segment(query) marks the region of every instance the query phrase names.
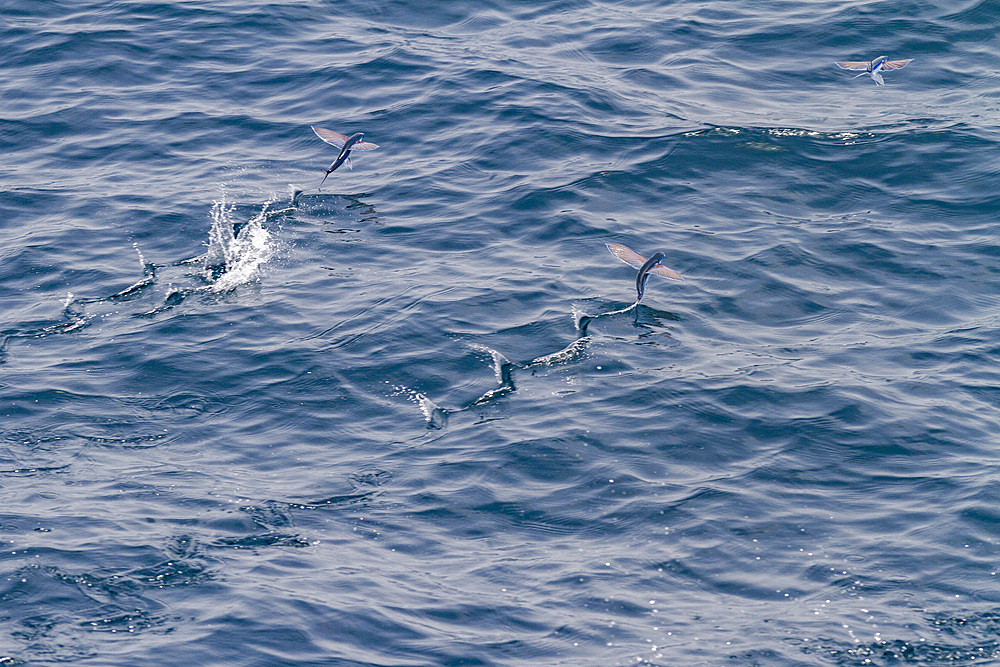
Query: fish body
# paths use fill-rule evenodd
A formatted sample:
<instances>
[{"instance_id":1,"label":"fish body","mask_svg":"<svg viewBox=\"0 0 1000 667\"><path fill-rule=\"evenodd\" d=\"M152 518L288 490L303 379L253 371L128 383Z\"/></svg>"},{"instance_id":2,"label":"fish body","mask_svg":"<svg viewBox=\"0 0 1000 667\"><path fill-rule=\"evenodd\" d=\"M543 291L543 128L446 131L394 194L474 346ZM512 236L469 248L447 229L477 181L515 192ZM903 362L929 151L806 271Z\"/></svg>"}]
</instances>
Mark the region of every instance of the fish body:
<instances>
[{"instance_id":1,"label":"fish body","mask_svg":"<svg viewBox=\"0 0 1000 667\"><path fill-rule=\"evenodd\" d=\"M639 269L636 280L637 298L636 302L639 302L643 296L646 282L649 276L649 271L658 265L665 256L663 252L655 252Z\"/></svg>"},{"instance_id":2,"label":"fish body","mask_svg":"<svg viewBox=\"0 0 1000 667\"><path fill-rule=\"evenodd\" d=\"M363 133L355 133L349 137L343 146L340 153L335 160L330 166L327 173L334 171L339 167L346 162L349 164L349 168L353 169L350 165L350 154L353 146L363 139L364 135Z\"/></svg>"},{"instance_id":3,"label":"fish body","mask_svg":"<svg viewBox=\"0 0 1000 667\"><path fill-rule=\"evenodd\" d=\"M349 137L334 131L312 125L311 128L317 136L325 142L340 149L340 153L326 172L320 187L329 175L346 162L350 169L353 169L350 158L352 150L363 151L377 150L378 145L363 141L365 133L355 133Z\"/></svg>"},{"instance_id":4,"label":"fish body","mask_svg":"<svg viewBox=\"0 0 1000 667\"><path fill-rule=\"evenodd\" d=\"M884 85L884 81L881 72L899 69L906 66L912 59L890 61L887 56L883 55L869 62L857 61L837 61L835 64L844 69L862 72L855 77L856 78L867 74L875 81L876 85Z\"/></svg>"},{"instance_id":5,"label":"fish body","mask_svg":"<svg viewBox=\"0 0 1000 667\"><path fill-rule=\"evenodd\" d=\"M683 280L682 276L672 269L659 263L665 256L663 252L658 252L647 259L625 246L617 243L607 243L608 250L625 263L638 270L636 281L637 298L636 305L640 302L644 294L645 285L650 274L663 276L675 280Z\"/></svg>"}]
</instances>

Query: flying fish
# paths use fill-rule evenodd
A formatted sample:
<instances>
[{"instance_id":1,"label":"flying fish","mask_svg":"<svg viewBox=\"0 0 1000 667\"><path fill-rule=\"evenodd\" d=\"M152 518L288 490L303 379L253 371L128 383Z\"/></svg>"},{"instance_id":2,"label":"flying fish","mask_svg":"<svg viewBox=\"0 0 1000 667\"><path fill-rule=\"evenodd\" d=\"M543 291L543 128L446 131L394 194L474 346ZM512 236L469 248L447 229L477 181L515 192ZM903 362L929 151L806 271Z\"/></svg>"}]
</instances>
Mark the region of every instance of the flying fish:
<instances>
[{"instance_id":1,"label":"flying fish","mask_svg":"<svg viewBox=\"0 0 1000 667\"><path fill-rule=\"evenodd\" d=\"M896 60L890 61L887 56L883 55L870 62L854 61L839 61L835 63L842 69L857 71L862 71L855 78L866 75L870 75L877 85L884 85L884 80L880 73L902 68L914 59Z\"/></svg>"},{"instance_id":2,"label":"flying fish","mask_svg":"<svg viewBox=\"0 0 1000 667\"><path fill-rule=\"evenodd\" d=\"M379 148L377 144L363 141L364 133L355 133L349 137L331 130L314 126L310 126L317 136L325 142L340 149L340 153L325 173L320 188L330 174L346 162L349 168L353 169L350 158L351 151L370 151Z\"/></svg>"},{"instance_id":3,"label":"flying fish","mask_svg":"<svg viewBox=\"0 0 1000 667\"><path fill-rule=\"evenodd\" d=\"M676 280L683 280L682 276L675 271L659 263L665 256L663 252L658 252L647 259L625 246L617 243L608 243L607 246L610 252L625 263L637 269L636 286L637 294L636 305L640 302L644 294L645 285L649 275L653 274Z\"/></svg>"}]
</instances>

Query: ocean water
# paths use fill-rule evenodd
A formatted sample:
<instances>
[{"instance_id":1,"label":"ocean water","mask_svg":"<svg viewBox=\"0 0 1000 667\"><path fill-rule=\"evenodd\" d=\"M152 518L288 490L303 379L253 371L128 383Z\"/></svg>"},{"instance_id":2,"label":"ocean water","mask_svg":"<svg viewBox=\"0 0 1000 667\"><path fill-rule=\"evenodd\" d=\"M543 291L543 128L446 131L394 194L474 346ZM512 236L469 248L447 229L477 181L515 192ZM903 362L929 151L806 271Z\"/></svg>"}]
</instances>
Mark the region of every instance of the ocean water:
<instances>
[{"instance_id":1,"label":"ocean water","mask_svg":"<svg viewBox=\"0 0 1000 667\"><path fill-rule=\"evenodd\" d=\"M415 3L396 0L8 0L0 11L0 596L0 664L481 665L964 665L1000 663L1000 187L1000 7L983 1L556 1ZM635 272L606 251L613 241L647 256L660 249L684 282L651 277L635 309ZM337 152L311 134L316 124L380 144L316 186ZM881 56L915 59L878 86L832 64Z\"/></svg>"}]
</instances>

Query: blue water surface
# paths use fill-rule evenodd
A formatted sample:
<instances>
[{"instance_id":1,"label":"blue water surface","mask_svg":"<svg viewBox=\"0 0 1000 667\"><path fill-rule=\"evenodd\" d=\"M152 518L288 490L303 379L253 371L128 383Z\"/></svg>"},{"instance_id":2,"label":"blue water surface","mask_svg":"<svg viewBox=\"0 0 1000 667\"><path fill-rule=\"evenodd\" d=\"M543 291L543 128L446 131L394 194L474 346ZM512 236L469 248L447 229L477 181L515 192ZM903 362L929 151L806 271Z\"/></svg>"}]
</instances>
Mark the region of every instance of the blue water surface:
<instances>
[{"instance_id":1,"label":"blue water surface","mask_svg":"<svg viewBox=\"0 0 1000 667\"><path fill-rule=\"evenodd\" d=\"M9 0L0 16L0 512L0 665L69 664L412 665L801 665L990 664L1000 661L1000 233L1000 45L1000 6L988 1L548 0L417 3L397 0ZM620 242L647 256L660 249L684 282L651 277L635 309L635 273L603 245ZM314 124L380 144L316 185L338 152L312 135ZM833 61L914 58L880 85L835 67Z\"/></svg>"}]
</instances>

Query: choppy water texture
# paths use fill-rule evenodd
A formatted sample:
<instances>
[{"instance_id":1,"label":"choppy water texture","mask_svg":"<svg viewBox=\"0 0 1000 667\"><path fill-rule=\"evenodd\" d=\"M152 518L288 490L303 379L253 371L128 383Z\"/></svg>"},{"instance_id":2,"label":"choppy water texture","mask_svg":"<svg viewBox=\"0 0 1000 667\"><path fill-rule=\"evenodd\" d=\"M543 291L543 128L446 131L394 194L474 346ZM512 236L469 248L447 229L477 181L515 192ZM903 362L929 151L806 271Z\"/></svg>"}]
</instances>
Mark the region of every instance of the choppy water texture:
<instances>
[{"instance_id":1,"label":"choppy water texture","mask_svg":"<svg viewBox=\"0 0 1000 667\"><path fill-rule=\"evenodd\" d=\"M994 2L600 2L180 1L12 0L0 21L0 176L0 664L101 664L664 665L967 664L1000 661L1000 553L998 177L1000 173L1000 11ZM607 241L665 255L684 283L652 278L635 310L635 272L606 252ZM380 144L315 187L337 152L311 134L312 123ZM879 87L832 64L884 55L915 60Z\"/></svg>"}]
</instances>

